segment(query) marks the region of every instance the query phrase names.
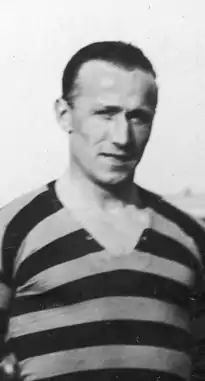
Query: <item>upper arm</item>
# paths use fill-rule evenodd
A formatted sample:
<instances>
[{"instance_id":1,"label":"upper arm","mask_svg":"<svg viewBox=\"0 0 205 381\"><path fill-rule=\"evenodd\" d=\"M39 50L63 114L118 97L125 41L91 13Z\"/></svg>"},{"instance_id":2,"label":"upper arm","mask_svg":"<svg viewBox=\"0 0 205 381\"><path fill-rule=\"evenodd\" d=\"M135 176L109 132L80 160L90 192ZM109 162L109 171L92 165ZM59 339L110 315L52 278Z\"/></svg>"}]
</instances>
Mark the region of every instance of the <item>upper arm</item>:
<instances>
[{"instance_id":1,"label":"upper arm","mask_svg":"<svg viewBox=\"0 0 205 381\"><path fill-rule=\"evenodd\" d=\"M202 264L203 264L201 276L201 280L199 284L199 288L197 293L195 294L194 307L193 320L191 325L191 329L194 337L195 345L195 349L193 357L192 374L192 380L200 380L205 378L204 362L205 350L205 224L199 221L202 228L202 233L200 241L200 250L202 258Z\"/></svg>"},{"instance_id":2,"label":"upper arm","mask_svg":"<svg viewBox=\"0 0 205 381\"><path fill-rule=\"evenodd\" d=\"M8 278L5 272L4 265L3 266L4 260L4 238L7 226L9 222L11 216L11 212L6 207L0 210L0 359L3 355L4 351L4 339L7 329L8 321L8 317L10 304L12 293L11 286L11 282L8 281Z\"/></svg>"}]
</instances>

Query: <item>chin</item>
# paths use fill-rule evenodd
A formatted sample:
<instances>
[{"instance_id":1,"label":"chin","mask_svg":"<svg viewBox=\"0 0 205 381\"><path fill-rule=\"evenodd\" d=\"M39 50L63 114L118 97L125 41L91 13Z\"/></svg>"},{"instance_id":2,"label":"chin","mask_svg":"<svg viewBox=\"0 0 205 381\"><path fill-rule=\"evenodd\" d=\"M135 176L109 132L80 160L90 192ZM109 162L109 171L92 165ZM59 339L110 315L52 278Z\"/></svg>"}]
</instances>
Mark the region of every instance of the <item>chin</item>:
<instances>
[{"instance_id":1,"label":"chin","mask_svg":"<svg viewBox=\"0 0 205 381\"><path fill-rule=\"evenodd\" d=\"M119 173L113 174L115 173L109 174L102 174L101 177L98 173L98 176L95 177L95 181L98 185L107 186L111 186L120 185L121 183L125 183L126 181L130 181L132 178L133 180L134 172L132 171L128 173Z\"/></svg>"}]
</instances>

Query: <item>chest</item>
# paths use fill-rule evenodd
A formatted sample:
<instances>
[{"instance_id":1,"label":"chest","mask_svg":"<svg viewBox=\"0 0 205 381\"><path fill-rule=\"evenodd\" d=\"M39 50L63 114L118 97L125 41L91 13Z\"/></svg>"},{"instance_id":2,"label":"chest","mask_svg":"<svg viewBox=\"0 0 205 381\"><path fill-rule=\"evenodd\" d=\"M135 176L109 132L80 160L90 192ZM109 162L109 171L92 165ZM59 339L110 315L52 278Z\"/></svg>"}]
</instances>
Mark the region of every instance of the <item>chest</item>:
<instances>
[{"instance_id":1,"label":"chest","mask_svg":"<svg viewBox=\"0 0 205 381\"><path fill-rule=\"evenodd\" d=\"M138 213L134 210L127 210L126 212L114 213L98 213L94 212L88 213L83 213L79 211L75 214L75 218L77 218L89 234L91 239L95 239L102 247L111 253L116 254L124 253L124 254L132 252L136 246L140 239L144 231L149 225L149 216L147 212L138 212Z\"/></svg>"},{"instance_id":2,"label":"chest","mask_svg":"<svg viewBox=\"0 0 205 381\"><path fill-rule=\"evenodd\" d=\"M48 226L48 220L44 230L39 226L34 233L27 238L19 255L16 275L17 295L34 295L49 291L56 290L65 298L69 297L73 300L80 300L85 297L100 297L106 294L110 295L123 294L130 294L151 292L153 296L165 292L165 299L169 290L176 295L185 293L193 288L197 274L196 267L196 260L191 243L181 236L177 236L176 232L165 226L159 223L158 219L154 220L152 215L151 226L148 218L136 218L132 214L127 218L114 217L110 220L99 218L89 218L81 215L81 224L78 223L70 234L66 233L66 225L60 219L57 225ZM173 231L173 238L168 232ZM65 232L61 227L65 226ZM56 238L54 240L54 229Z\"/></svg>"},{"instance_id":3,"label":"chest","mask_svg":"<svg viewBox=\"0 0 205 381\"><path fill-rule=\"evenodd\" d=\"M32 300L35 295L42 304L42 295L45 294L46 298L46 302L52 300L59 305L59 301L70 304L91 299L114 296L118 295L151 297L173 301L180 299L180 305L191 290L194 285L196 275L194 270L184 264L174 260L172 251L159 251L162 249L153 245L155 253L148 252L148 246L151 247L151 237L143 235L144 239L140 238L139 244L132 252L126 253L114 253L104 249L93 239L87 239L87 233L84 231L81 236L77 235L70 240L51 245L40 252L34 254L29 257L18 270L16 275L17 293L17 299L27 296L31 296ZM142 242L144 246L144 250L140 250L140 244L142 248ZM170 253L170 259L167 258Z\"/></svg>"}]
</instances>

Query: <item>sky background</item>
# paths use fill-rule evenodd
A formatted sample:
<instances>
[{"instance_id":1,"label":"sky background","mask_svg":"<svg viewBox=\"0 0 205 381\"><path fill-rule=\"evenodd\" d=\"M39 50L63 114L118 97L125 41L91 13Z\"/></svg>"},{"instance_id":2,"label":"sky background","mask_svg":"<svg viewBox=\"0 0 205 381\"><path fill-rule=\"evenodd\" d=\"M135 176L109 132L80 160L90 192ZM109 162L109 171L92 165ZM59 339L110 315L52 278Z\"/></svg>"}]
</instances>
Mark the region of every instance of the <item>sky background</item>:
<instances>
[{"instance_id":1,"label":"sky background","mask_svg":"<svg viewBox=\"0 0 205 381\"><path fill-rule=\"evenodd\" d=\"M60 84L63 69L71 55L83 45L98 40L121 39L135 44L142 48L152 61L158 74L159 94L159 103L151 139L142 162L137 172L137 182L150 189L163 194L180 192L183 188L191 187L195 193L205 192L205 24L204 20L205 8L205 0L102 0L74 0L0 0L0 175L1 179L0 194L0 206L20 195L60 175L66 167L68 160L68 144L66 135L59 128L56 121L53 106L55 100L62 93Z\"/></svg>"}]
</instances>

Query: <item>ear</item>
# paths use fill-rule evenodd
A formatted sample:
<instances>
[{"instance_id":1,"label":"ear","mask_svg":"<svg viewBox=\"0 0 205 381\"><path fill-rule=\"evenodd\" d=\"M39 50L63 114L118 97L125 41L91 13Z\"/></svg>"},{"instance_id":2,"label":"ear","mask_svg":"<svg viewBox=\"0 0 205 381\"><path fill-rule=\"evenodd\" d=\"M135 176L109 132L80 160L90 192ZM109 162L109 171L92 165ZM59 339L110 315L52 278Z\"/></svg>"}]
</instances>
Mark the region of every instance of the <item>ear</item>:
<instances>
[{"instance_id":1,"label":"ear","mask_svg":"<svg viewBox=\"0 0 205 381\"><path fill-rule=\"evenodd\" d=\"M65 132L71 133L72 131L72 112L71 108L68 104L64 99L60 98L61 99L57 99L55 103L55 111L57 120L61 127Z\"/></svg>"}]
</instances>

